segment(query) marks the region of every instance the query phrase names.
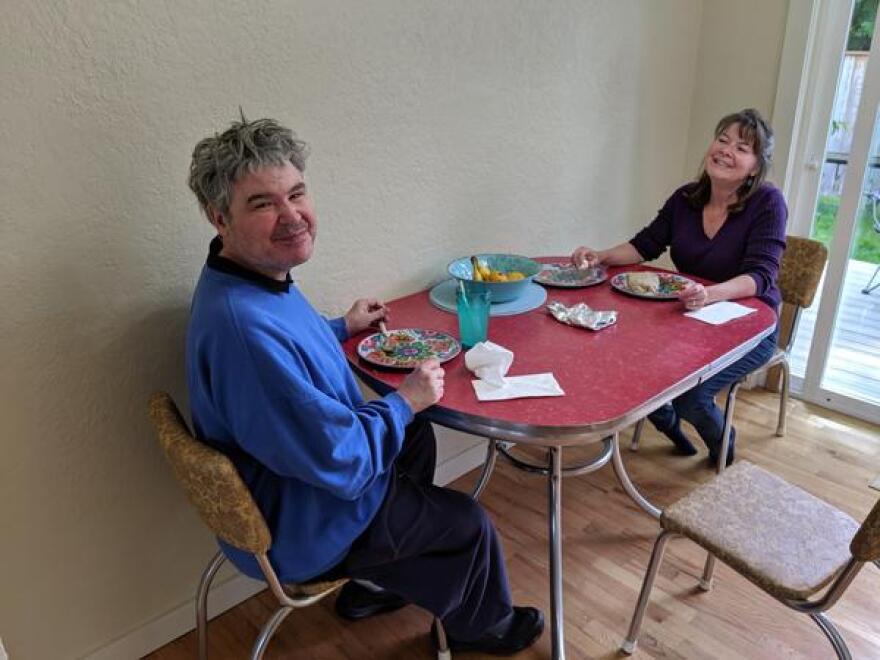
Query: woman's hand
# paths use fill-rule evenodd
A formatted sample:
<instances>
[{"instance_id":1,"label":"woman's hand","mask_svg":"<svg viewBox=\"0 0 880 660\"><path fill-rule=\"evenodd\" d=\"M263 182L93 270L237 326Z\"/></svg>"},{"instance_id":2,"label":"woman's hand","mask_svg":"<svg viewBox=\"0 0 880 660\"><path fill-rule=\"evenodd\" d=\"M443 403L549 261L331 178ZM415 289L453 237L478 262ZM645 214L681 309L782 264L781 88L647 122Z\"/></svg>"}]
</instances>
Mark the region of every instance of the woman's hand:
<instances>
[{"instance_id":1,"label":"woman's hand","mask_svg":"<svg viewBox=\"0 0 880 660\"><path fill-rule=\"evenodd\" d=\"M571 254L571 261L574 266L579 269L585 269L597 266L602 263L602 257L600 252L585 246L580 246Z\"/></svg>"},{"instance_id":2,"label":"woman's hand","mask_svg":"<svg viewBox=\"0 0 880 660\"><path fill-rule=\"evenodd\" d=\"M375 327L380 321L388 321L389 317L389 311L388 307L376 299L370 298L363 298L355 301L350 309L344 316L347 332L351 336L371 327Z\"/></svg>"},{"instance_id":3,"label":"woman's hand","mask_svg":"<svg viewBox=\"0 0 880 660\"><path fill-rule=\"evenodd\" d=\"M678 298L688 310L696 310L701 308L710 303L709 290L703 285L698 283L692 282L679 292Z\"/></svg>"}]
</instances>

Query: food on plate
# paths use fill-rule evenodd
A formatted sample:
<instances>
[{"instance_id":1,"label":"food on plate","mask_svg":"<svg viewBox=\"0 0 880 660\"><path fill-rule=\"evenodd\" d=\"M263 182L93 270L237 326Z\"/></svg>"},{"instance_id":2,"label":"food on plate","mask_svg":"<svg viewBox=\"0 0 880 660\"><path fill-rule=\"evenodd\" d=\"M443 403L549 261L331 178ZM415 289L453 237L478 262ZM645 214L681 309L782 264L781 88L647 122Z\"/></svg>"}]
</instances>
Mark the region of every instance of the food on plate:
<instances>
[{"instance_id":1,"label":"food on plate","mask_svg":"<svg viewBox=\"0 0 880 660\"><path fill-rule=\"evenodd\" d=\"M690 281L676 274L648 272L633 272L626 274L626 287L630 292L638 295L659 296L674 296L684 289Z\"/></svg>"},{"instance_id":2,"label":"food on plate","mask_svg":"<svg viewBox=\"0 0 880 660\"><path fill-rule=\"evenodd\" d=\"M517 271L504 272L493 269L481 263L476 256L472 256L471 261L474 281L483 282L505 282L521 280L525 278L524 273Z\"/></svg>"},{"instance_id":3,"label":"food on plate","mask_svg":"<svg viewBox=\"0 0 880 660\"><path fill-rule=\"evenodd\" d=\"M652 294L657 293L660 289L660 278L657 273L649 272L636 272L634 273L628 273L626 277L627 286L633 293Z\"/></svg>"},{"instance_id":4,"label":"food on plate","mask_svg":"<svg viewBox=\"0 0 880 660\"><path fill-rule=\"evenodd\" d=\"M383 352L388 353L394 353L399 346L408 344L412 342L413 338L409 333L397 331L393 331L386 334L382 340L380 347Z\"/></svg>"}]
</instances>

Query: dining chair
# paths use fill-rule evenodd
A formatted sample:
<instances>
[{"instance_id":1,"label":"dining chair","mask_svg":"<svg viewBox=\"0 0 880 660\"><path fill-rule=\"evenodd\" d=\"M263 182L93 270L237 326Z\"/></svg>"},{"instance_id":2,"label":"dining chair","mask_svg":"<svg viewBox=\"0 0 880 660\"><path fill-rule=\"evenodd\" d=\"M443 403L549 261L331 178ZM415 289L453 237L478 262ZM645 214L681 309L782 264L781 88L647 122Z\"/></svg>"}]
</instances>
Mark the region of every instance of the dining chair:
<instances>
[{"instance_id":1,"label":"dining chair","mask_svg":"<svg viewBox=\"0 0 880 660\"><path fill-rule=\"evenodd\" d=\"M294 610L315 604L344 585L348 579L282 584L268 557L272 539L267 523L233 464L225 455L193 437L173 400L167 393L157 392L149 400L149 415L157 431L158 439L173 472L205 524L218 537L233 546L254 555L269 587L278 604L278 608L263 626L252 648L251 660L261 660L271 638L284 619ZM221 552L217 552L204 570L196 594L196 621L199 660L207 660L207 597L214 577L226 558ZM439 641L438 660L449 660L451 656L441 622L436 620Z\"/></svg>"},{"instance_id":2,"label":"dining chair","mask_svg":"<svg viewBox=\"0 0 880 660\"><path fill-rule=\"evenodd\" d=\"M860 525L849 516L818 498L749 462L740 461L709 482L700 486L664 510L660 518L661 531L656 541L627 636L620 648L626 655L634 652L644 615L667 543L673 536L685 536L705 549L781 603L812 618L829 640L840 660L852 659L846 643L825 612L837 602L866 562L878 562L880 558L880 500Z\"/></svg>"},{"instance_id":3,"label":"dining chair","mask_svg":"<svg viewBox=\"0 0 880 660\"><path fill-rule=\"evenodd\" d=\"M768 362L753 373L759 373L776 366L781 369L780 398L776 435L783 436L785 431L790 382L789 356L796 337L802 311L813 303L827 260L828 251L824 244L816 240L797 236L788 236L786 248L782 260L778 282L783 302L779 316L779 337L775 351ZM727 455L726 447L731 426L736 395L744 379L731 385L726 394L723 432L724 446L719 455L719 473L723 468L722 463ZM645 421L643 417L636 425L631 442L630 449L634 451L638 449L641 434Z\"/></svg>"}]
</instances>

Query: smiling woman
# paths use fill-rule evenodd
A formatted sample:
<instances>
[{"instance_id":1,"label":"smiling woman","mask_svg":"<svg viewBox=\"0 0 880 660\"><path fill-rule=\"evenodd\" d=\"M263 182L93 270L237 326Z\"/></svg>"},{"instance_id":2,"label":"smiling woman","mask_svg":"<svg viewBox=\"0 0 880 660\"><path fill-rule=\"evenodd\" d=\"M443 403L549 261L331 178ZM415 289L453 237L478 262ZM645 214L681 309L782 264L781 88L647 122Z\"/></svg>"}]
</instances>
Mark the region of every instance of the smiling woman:
<instances>
[{"instance_id":1,"label":"smiling woman","mask_svg":"<svg viewBox=\"0 0 880 660\"><path fill-rule=\"evenodd\" d=\"M756 110L746 109L726 116L718 122L697 180L680 187L666 202L654 221L628 242L600 252L584 246L573 251L572 260L576 266L627 265L657 258L669 247L672 260L679 270L718 283L708 286L691 282L676 293L685 308L693 310L718 301L757 296L776 310L781 301L777 278L785 243L787 207L780 191L764 181L772 160L773 132ZM673 442L679 454L692 455L698 451L681 429L682 418L693 425L708 448L711 466L717 463L724 420L713 399L719 391L765 363L773 353L777 337L775 331L742 359L650 415L651 422ZM726 461L731 463L734 454L733 433Z\"/></svg>"}]
</instances>

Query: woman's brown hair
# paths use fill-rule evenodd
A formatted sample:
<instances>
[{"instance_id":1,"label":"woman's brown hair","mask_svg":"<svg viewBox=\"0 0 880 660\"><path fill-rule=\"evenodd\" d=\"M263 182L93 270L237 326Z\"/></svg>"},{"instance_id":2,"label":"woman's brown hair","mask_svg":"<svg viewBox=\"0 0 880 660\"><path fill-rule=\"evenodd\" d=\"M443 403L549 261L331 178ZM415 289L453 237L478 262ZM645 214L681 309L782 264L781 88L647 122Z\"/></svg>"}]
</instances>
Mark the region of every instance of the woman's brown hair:
<instances>
[{"instance_id":1,"label":"woman's brown hair","mask_svg":"<svg viewBox=\"0 0 880 660\"><path fill-rule=\"evenodd\" d=\"M754 175L750 175L738 190L736 201L728 207L728 213L734 213L743 209L747 201L760 187L765 180L771 164L774 142L773 131L756 109L749 108L727 115L720 120L715 128L714 137L716 138L729 127L734 124L738 124L740 138L750 143L758 162L757 171ZM711 195L711 182L706 172L704 164L692 189L686 193L686 198L696 208L703 208L708 202Z\"/></svg>"}]
</instances>

